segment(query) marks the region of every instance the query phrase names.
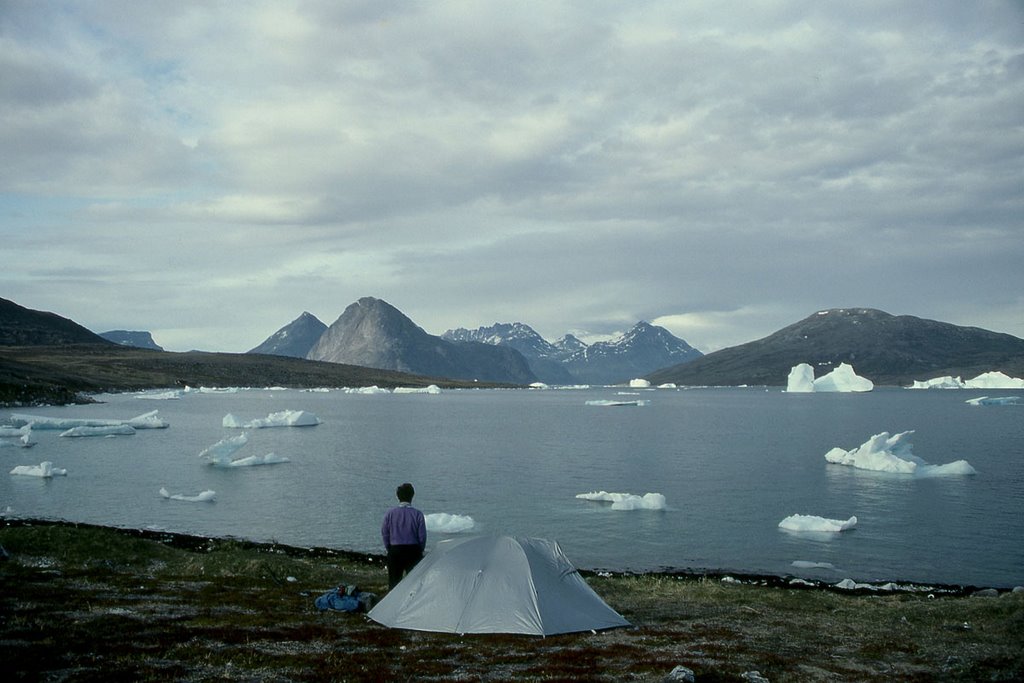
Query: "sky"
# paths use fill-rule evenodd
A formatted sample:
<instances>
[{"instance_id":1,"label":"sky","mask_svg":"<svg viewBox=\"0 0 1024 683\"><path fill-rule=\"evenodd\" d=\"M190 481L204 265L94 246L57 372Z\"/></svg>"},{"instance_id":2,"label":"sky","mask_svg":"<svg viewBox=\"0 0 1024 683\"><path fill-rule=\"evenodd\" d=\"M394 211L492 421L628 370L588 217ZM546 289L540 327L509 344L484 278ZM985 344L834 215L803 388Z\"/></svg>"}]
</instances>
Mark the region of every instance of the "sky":
<instances>
[{"instance_id":1,"label":"sky","mask_svg":"<svg viewBox=\"0 0 1024 683\"><path fill-rule=\"evenodd\" d=\"M761 338L825 308L866 307L1024 336L1024 3L1019 0L705 1L325 1L216 2L0 0L0 297L70 318L94 331L147 329L165 350L247 351L307 310L329 325L354 301L369 295L390 302L430 334L519 320L552 342L568 332L593 340L626 330L641 319L662 326L705 353Z\"/></svg>"}]
</instances>

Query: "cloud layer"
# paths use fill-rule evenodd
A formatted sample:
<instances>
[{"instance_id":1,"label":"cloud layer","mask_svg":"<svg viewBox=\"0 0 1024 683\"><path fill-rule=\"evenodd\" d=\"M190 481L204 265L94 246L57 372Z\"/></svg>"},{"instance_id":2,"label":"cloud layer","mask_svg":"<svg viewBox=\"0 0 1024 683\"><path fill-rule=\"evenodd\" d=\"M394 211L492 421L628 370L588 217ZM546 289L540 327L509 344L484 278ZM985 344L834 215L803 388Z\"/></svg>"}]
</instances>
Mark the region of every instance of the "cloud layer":
<instances>
[{"instance_id":1,"label":"cloud layer","mask_svg":"<svg viewBox=\"0 0 1024 683\"><path fill-rule=\"evenodd\" d=\"M354 300L367 294L387 299L430 332L520 319L551 339L571 330L604 335L644 319L662 324L703 351L752 340L828 306L865 306L1024 335L1024 220L1024 10L1015 2L731 3L408 2L92 3L13 1L0 8L0 226L5 252L0 296L73 318L93 329L148 329L165 348L245 351L307 309L329 324Z\"/></svg>"}]
</instances>

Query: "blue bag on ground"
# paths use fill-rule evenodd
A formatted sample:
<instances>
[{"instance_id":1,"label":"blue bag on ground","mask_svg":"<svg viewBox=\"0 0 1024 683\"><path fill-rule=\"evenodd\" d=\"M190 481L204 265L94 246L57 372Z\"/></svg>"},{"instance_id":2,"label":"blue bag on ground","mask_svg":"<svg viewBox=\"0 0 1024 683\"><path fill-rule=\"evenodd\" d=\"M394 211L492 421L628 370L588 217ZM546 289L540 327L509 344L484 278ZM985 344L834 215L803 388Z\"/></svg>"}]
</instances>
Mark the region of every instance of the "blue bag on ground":
<instances>
[{"instance_id":1,"label":"blue bag on ground","mask_svg":"<svg viewBox=\"0 0 1024 683\"><path fill-rule=\"evenodd\" d=\"M348 585L342 585L330 590L316 598L315 605L318 609L324 611L329 610L349 612L365 612L372 608L376 601L376 594L359 590L358 586Z\"/></svg>"}]
</instances>

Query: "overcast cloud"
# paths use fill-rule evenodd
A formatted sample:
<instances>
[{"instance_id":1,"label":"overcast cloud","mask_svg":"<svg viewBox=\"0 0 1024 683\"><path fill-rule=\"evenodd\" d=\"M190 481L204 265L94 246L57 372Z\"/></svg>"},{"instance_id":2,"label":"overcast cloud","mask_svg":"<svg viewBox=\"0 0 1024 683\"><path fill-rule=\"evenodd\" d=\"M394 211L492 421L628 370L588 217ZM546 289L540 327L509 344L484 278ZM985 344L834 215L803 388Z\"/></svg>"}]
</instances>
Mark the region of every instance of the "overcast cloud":
<instances>
[{"instance_id":1,"label":"overcast cloud","mask_svg":"<svg viewBox=\"0 0 1024 683\"><path fill-rule=\"evenodd\" d=\"M624 330L642 318L663 326L705 352L757 339L826 307L871 307L1024 336L1024 4L1011 0L689 2L387 2L185 2L0 0L0 297L74 319L93 330L145 329L168 350L246 351L306 310L329 324L362 295L385 298L429 332L522 320L551 341L570 331L600 336Z\"/></svg>"}]
</instances>

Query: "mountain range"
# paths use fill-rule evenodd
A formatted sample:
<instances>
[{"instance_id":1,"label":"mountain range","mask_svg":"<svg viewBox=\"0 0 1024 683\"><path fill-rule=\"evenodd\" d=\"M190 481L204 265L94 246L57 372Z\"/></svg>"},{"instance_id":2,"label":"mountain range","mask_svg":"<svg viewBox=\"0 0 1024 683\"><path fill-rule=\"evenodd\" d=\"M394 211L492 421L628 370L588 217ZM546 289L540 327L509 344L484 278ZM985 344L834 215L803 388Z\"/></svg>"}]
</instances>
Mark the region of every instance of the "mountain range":
<instances>
[{"instance_id":1,"label":"mountain range","mask_svg":"<svg viewBox=\"0 0 1024 683\"><path fill-rule=\"evenodd\" d=\"M102 338L120 345L161 351L164 349L156 344L150 332L146 331L114 330L100 333L99 334Z\"/></svg>"},{"instance_id":2,"label":"mountain range","mask_svg":"<svg viewBox=\"0 0 1024 683\"><path fill-rule=\"evenodd\" d=\"M501 323L472 330L461 328L446 331L442 336L430 335L388 302L366 296L350 305L329 329L308 312L279 330L252 351L402 371L426 375L524 384L539 381L551 384L610 384L624 382L661 368L701 357L701 353L663 328L641 321L626 333L611 341L588 345L569 334L553 343L547 341L528 325L519 322ZM315 332L322 329L321 334L314 340Z\"/></svg>"}]
</instances>

